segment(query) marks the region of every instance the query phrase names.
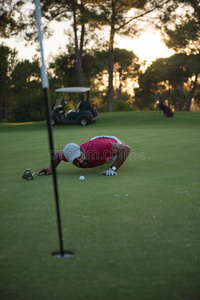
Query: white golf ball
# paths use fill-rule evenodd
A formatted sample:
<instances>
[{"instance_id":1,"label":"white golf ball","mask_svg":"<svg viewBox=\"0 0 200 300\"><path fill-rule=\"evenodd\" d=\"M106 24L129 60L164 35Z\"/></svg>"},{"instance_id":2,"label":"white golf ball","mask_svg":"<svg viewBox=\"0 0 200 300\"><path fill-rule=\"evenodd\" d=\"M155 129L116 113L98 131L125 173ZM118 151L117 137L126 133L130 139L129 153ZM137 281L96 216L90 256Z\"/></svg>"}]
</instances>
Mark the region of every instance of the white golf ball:
<instances>
[{"instance_id":1,"label":"white golf ball","mask_svg":"<svg viewBox=\"0 0 200 300\"><path fill-rule=\"evenodd\" d=\"M79 179L81 181L85 180L85 177L84 176L80 176Z\"/></svg>"}]
</instances>

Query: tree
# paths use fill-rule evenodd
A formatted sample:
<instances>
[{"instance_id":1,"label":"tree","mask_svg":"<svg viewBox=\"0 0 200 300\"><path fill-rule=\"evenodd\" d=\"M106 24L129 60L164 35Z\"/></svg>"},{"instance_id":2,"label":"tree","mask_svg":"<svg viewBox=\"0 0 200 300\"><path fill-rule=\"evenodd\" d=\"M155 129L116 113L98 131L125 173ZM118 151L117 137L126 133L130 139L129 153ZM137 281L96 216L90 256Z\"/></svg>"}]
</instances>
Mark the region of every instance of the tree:
<instances>
[{"instance_id":1,"label":"tree","mask_svg":"<svg viewBox=\"0 0 200 300\"><path fill-rule=\"evenodd\" d=\"M94 4L93 6L96 11L96 19L98 24L100 24L101 28L104 26L109 29L108 54L109 52L108 65L108 70L109 74L108 85L107 101L108 111L113 111L113 81L114 59L114 46L115 38L116 34L124 36L126 35L130 36L134 36L139 29L138 20L142 18L153 11L158 10L171 0L164 1L160 0L156 1L150 0L141 0L143 1L135 0L134 1L128 0L123 1L119 0L111 0L103 1L98 0L94 1L89 1Z\"/></svg>"},{"instance_id":2,"label":"tree","mask_svg":"<svg viewBox=\"0 0 200 300\"><path fill-rule=\"evenodd\" d=\"M200 72L199 64L200 34L200 4L199 0L179 0L169 8L170 9L163 13L161 18L162 24L162 30L165 37L164 40L166 44L169 48L173 48L177 53L186 53L192 56L188 59L187 65L192 73L191 78L194 78L191 82L191 88L188 97L187 103L185 107L185 111L189 111L192 99L194 96L196 90L199 72ZM176 10L177 6L185 5L184 6L183 14L180 17L179 11Z\"/></svg>"},{"instance_id":3,"label":"tree","mask_svg":"<svg viewBox=\"0 0 200 300\"><path fill-rule=\"evenodd\" d=\"M16 50L12 50L8 47L1 44L0 47L0 121L2 121L2 119L8 119L11 97L12 94L10 89L11 85L11 74L12 70L15 66L17 53Z\"/></svg>"},{"instance_id":4,"label":"tree","mask_svg":"<svg viewBox=\"0 0 200 300\"><path fill-rule=\"evenodd\" d=\"M17 122L38 120L43 106L44 108L43 101L38 101L37 100L41 93L41 83L39 62L37 58L32 62L25 60L19 61L16 65L11 75L12 81L12 91L15 96L16 102L12 109L12 120ZM36 101L38 102L36 106ZM44 114L43 117L44 119Z\"/></svg>"},{"instance_id":5,"label":"tree","mask_svg":"<svg viewBox=\"0 0 200 300\"><path fill-rule=\"evenodd\" d=\"M81 0L67 0L41 0L41 11L43 19L46 22L43 24L44 32L44 36L48 37L53 33L49 28L49 23L54 20L58 22L66 21L66 25L72 18L73 25L74 37L74 45L76 57L76 68L78 76L78 81L80 86L84 86L83 79L83 74L81 60L84 44L85 24L80 22L81 18L83 20L83 16L87 1ZM1 36L8 38L11 34L14 35L21 33L25 35L25 39L30 42L36 41L37 32L35 24L34 7L29 8L29 13L25 12L25 14L22 9L27 3L24 1L17 1L13 2L9 0L0 0L1 2L5 2L3 6L1 22L2 26ZM78 26L82 27L81 28L80 43L78 37ZM19 14L16 17L16 11Z\"/></svg>"},{"instance_id":6,"label":"tree","mask_svg":"<svg viewBox=\"0 0 200 300\"><path fill-rule=\"evenodd\" d=\"M185 96L187 91L188 85L188 80L192 80L191 79L193 72L191 69L191 57L183 53L179 53L172 56L168 58L162 58L158 59L151 64L147 69L144 74L141 74L139 78L139 88L135 89L135 95L136 99L135 104L139 106L139 108L145 107L152 108L155 101L156 97L160 97L164 101L168 101L169 106L172 104L175 108L175 110L182 110L186 100ZM140 100L140 99L142 99L142 104Z\"/></svg>"},{"instance_id":7,"label":"tree","mask_svg":"<svg viewBox=\"0 0 200 300\"><path fill-rule=\"evenodd\" d=\"M132 52L134 51L128 51L124 49L115 48L114 53L114 69L118 76L117 81L118 79L117 96L118 100L120 100L121 99L123 83L128 78L133 80L135 78L139 75L140 69L139 58Z\"/></svg>"},{"instance_id":8,"label":"tree","mask_svg":"<svg viewBox=\"0 0 200 300\"><path fill-rule=\"evenodd\" d=\"M68 51L64 52L66 53L59 54L55 57L49 65L50 71L51 69L50 75L52 72L52 76L50 76L50 88L52 89L57 88L63 86L76 86L78 81L75 64L76 66L76 57L74 49L70 47L67 47Z\"/></svg>"},{"instance_id":9,"label":"tree","mask_svg":"<svg viewBox=\"0 0 200 300\"><path fill-rule=\"evenodd\" d=\"M83 60L83 57L86 53L85 48L89 41L95 39L96 37L94 33L95 29L93 22L93 12L91 8L90 1L84 0L47 0L41 2L41 8L43 17L48 24L44 27L46 32L49 32L48 28L49 22L54 20L57 22L66 21L66 29L68 37L68 46L73 46L75 54L76 60L75 65L79 87L84 85L83 68L82 64ZM74 35L73 40L69 38L71 38L71 27L73 28L73 33ZM32 39L33 31L32 35L26 35L28 39ZM69 21L71 21L72 26L69 26ZM98 40L96 40L96 45L98 45ZM29 18L30 21L31 14Z\"/></svg>"},{"instance_id":10,"label":"tree","mask_svg":"<svg viewBox=\"0 0 200 300\"><path fill-rule=\"evenodd\" d=\"M108 111L113 111L113 79L114 57L114 48L115 34L126 35L132 34L133 37L138 28L137 23L132 24L149 13L159 9L171 0L160 0L156 1L150 0L123 0L125 1L117 0L105 0L107 1L93 0L41 0L41 6L43 19L47 21L45 28L49 28L49 22L53 20L58 21L64 20L68 22L69 20L73 19L74 39L74 44L79 82L79 86L83 84L82 71L82 59L84 52L84 48L88 41L85 37L88 37L88 33L94 37L93 32L96 32L96 29L102 29L104 25L109 31L109 39L107 47L109 55L108 64L109 79L107 100L108 102ZM24 25L26 29L26 38L29 39L33 38L34 32L34 25L33 11L24 20ZM19 7L24 5L23 1L17 1ZM129 18L128 12L133 13Z\"/></svg>"},{"instance_id":11,"label":"tree","mask_svg":"<svg viewBox=\"0 0 200 300\"><path fill-rule=\"evenodd\" d=\"M83 47L84 31L85 27L83 23L82 26L82 31L81 35L80 48L78 43L77 28L77 21L76 16L78 5L77 1L73 0L72 2L73 20L74 39L75 41L75 50L77 65L77 70L79 81L79 86L84 86L83 75L82 63L81 60L83 51ZM84 5L82 0L80 5L81 9L81 13L83 13L84 9Z\"/></svg>"},{"instance_id":12,"label":"tree","mask_svg":"<svg viewBox=\"0 0 200 300\"><path fill-rule=\"evenodd\" d=\"M178 53L180 54L176 54L171 57L167 58L167 60L169 63L169 72L168 76L170 79L170 85L174 95L173 103L175 107L175 110L183 111L182 110L186 102L186 96L188 79L191 77L191 71L188 69L187 64L189 57L187 54L183 53Z\"/></svg>"},{"instance_id":13,"label":"tree","mask_svg":"<svg viewBox=\"0 0 200 300\"><path fill-rule=\"evenodd\" d=\"M22 16L20 12L20 10L21 6L25 4L25 1L19 0L21 1L4 0L0 0L0 36L3 38L8 38L12 35L16 35L22 30L24 30L25 26L25 25L21 17ZM16 13L18 14L18 18L16 20Z\"/></svg>"},{"instance_id":14,"label":"tree","mask_svg":"<svg viewBox=\"0 0 200 300\"><path fill-rule=\"evenodd\" d=\"M37 91L39 87L41 82L40 75L40 70L39 63L38 59L35 59L32 63L28 60L22 60L17 63L11 75L12 79L12 89L16 96L18 94L25 96L31 96L38 92Z\"/></svg>"},{"instance_id":15,"label":"tree","mask_svg":"<svg viewBox=\"0 0 200 300\"><path fill-rule=\"evenodd\" d=\"M188 94L188 99L185 107L185 111L189 111L190 109L192 99L194 98L195 92L197 88L198 76L200 72L200 54L196 54L198 55L190 55L186 65L187 67L190 71L191 84L190 85L190 90ZM194 76L194 80L193 78Z\"/></svg>"},{"instance_id":16,"label":"tree","mask_svg":"<svg viewBox=\"0 0 200 300\"><path fill-rule=\"evenodd\" d=\"M171 5L163 13L160 17L161 23L158 29L161 29L164 36L164 40L166 44L169 48L173 48L177 52L185 52L188 54L196 53L195 54L199 53L200 37L200 4L199 0L178 0L176 1L172 1ZM179 13L181 9L181 14Z\"/></svg>"},{"instance_id":17,"label":"tree","mask_svg":"<svg viewBox=\"0 0 200 300\"><path fill-rule=\"evenodd\" d=\"M127 17L126 13L132 8L138 9L143 8L147 1L128 1L112 0L108 1L101 2L100 0L98 11L100 7L99 19L102 26L109 26L110 33L108 45L108 68L109 78L107 98L107 106L108 112L113 112L113 81L114 59L114 42L116 33L126 34L130 33L134 31L132 27L125 28L132 20L127 21Z\"/></svg>"},{"instance_id":18,"label":"tree","mask_svg":"<svg viewBox=\"0 0 200 300\"><path fill-rule=\"evenodd\" d=\"M75 71L76 62L76 58L74 49L68 46L68 53L59 54L54 60L55 61L50 63L50 67L53 71L54 77L58 79L59 85L73 86L76 85L77 79L77 75ZM96 76L100 78L103 75L101 74L107 67L107 51L102 51L94 50L92 51L87 51L82 58L83 71L83 75L84 81L89 86L95 82Z\"/></svg>"}]
</instances>

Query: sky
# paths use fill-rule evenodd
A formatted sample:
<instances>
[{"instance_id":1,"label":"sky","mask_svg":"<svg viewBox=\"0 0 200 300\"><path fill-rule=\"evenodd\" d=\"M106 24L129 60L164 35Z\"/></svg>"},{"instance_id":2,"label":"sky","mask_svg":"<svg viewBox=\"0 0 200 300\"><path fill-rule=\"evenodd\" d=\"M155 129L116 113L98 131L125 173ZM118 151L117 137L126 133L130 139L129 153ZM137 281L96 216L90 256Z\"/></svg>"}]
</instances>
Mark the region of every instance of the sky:
<instances>
[{"instance_id":1,"label":"sky","mask_svg":"<svg viewBox=\"0 0 200 300\"><path fill-rule=\"evenodd\" d=\"M168 57L174 54L174 51L170 49L169 50L161 40L161 36L159 31L155 32L151 31L146 31L141 34L141 36L135 39L119 39L118 43L118 47L120 48L124 48L128 50L132 50L140 59L141 60L146 60L148 65L153 61L161 57Z\"/></svg>"},{"instance_id":2,"label":"sky","mask_svg":"<svg viewBox=\"0 0 200 300\"><path fill-rule=\"evenodd\" d=\"M134 39L122 38L116 38L115 47L131 50L141 59L139 61L146 60L148 66L153 61L158 58L163 57L168 57L174 54L173 50L167 48L161 40L161 36L159 32L153 32L152 29L144 32L138 37ZM56 25L56 29L52 37L43 41L44 54L46 62L50 61L50 57L56 55L60 50L64 50L65 46L67 43L67 36L63 33L65 28L65 24L57 23ZM25 46L25 42L21 39L12 38L8 39L0 39L0 41L12 48L16 48L18 52L18 57L21 59L25 59L32 60L33 56L36 54L37 44Z\"/></svg>"}]
</instances>

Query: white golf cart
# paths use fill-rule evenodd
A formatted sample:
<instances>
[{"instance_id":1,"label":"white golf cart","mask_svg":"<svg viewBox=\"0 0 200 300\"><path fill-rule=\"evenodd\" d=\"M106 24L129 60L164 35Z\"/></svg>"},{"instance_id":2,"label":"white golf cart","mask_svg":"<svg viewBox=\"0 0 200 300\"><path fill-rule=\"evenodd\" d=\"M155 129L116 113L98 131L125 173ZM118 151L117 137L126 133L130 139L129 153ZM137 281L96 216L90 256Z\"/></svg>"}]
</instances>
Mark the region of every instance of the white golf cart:
<instances>
[{"instance_id":1,"label":"white golf cart","mask_svg":"<svg viewBox=\"0 0 200 300\"><path fill-rule=\"evenodd\" d=\"M56 89L55 91L58 95L63 94L61 98L56 97L55 105L51 113L51 125L53 126L57 124L79 124L83 126L87 125L94 122L98 119L98 113L95 107L93 107L92 102L94 102L89 100L89 94L90 88L84 87L67 87L69 88L64 88ZM70 101L70 93L77 93L79 97L78 101L79 101L77 106L76 107L76 108L69 110L66 114L64 107L66 103L67 105L67 101Z\"/></svg>"}]
</instances>

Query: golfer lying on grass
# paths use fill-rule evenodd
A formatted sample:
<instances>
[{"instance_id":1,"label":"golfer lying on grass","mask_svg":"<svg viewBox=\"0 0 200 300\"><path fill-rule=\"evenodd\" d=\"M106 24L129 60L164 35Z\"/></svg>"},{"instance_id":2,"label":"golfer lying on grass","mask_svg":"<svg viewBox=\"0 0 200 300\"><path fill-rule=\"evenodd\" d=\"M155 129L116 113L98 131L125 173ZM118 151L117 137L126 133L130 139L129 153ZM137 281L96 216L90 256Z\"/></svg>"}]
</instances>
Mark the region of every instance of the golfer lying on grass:
<instances>
[{"instance_id":1,"label":"golfer lying on grass","mask_svg":"<svg viewBox=\"0 0 200 300\"><path fill-rule=\"evenodd\" d=\"M100 174L109 176L112 175L117 175L116 171L118 170L125 161L129 154L132 149L127 145L122 144L120 140L113 136L96 136L90 140L80 145L80 146L74 143L69 143L64 147L63 151L59 151L55 153L55 168L62 161L71 163L80 168L91 168L103 165L103 164L107 163L111 164L111 167ZM37 174L44 173L48 175L52 174L52 167L50 163L49 169L43 168L38 171Z\"/></svg>"}]
</instances>

